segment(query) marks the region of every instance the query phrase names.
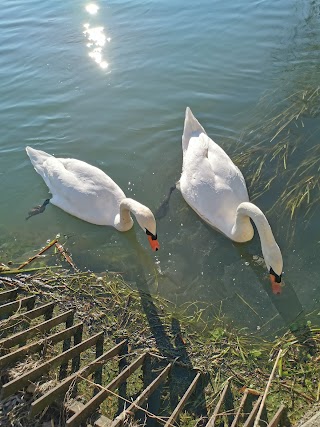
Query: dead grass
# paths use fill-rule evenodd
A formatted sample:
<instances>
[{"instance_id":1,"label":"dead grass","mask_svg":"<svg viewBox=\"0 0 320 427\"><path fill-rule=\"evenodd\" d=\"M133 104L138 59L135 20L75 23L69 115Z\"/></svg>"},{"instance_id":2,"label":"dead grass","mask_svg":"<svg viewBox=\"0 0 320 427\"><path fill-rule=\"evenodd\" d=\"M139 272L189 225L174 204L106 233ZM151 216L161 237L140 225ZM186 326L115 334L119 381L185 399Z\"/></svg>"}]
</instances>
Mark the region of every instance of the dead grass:
<instances>
[{"instance_id":1,"label":"dead grass","mask_svg":"<svg viewBox=\"0 0 320 427\"><path fill-rule=\"evenodd\" d=\"M71 272L47 269L36 273L22 281L17 277L11 280L29 294L36 294L43 301L55 300L63 309L75 307L77 311L77 318L85 323L85 337L103 329L106 333L106 342L112 346L116 339L125 338L129 339L129 353L138 354L147 350L169 361L174 361L180 366L203 371L208 375L209 380L205 388L205 402L207 409L212 412L227 378L232 377L235 396L241 397L241 390L248 387L262 393L277 354L281 348L284 353L277 367L276 376L273 381L267 404L270 412L275 411L282 401L286 404L292 421L297 420L319 397L320 384L319 357L316 351L320 343L320 329L309 325L293 333L289 332L272 342L258 338L229 326L227 319L220 315L208 322L207 312L212 307L191 303L179 308L163 298L143 294L131 288L119 275L109 274L98 276L89 272ZM196 407L204 402L195 400L190 410L184 413L185 426L192 425L196 418ZM7 420L21 416L21 425L25 426L25 413L13 406L5 411ZM167 399L162 400L162 414L170 413L170 390ZM19 375L26 367L17 364L8 374L12 377ZM128 384L130 394L135 395L139 382L139 372L137 372L137 381ZM83 396L90 390L84 381L79 389ZM115 374L105 370L104 375L106 382ZM48 377L37 386L37 394L46 380L55 380ZM112 404L110 400L105 410L112 414ZM152 308L151 313L144 312L147 306ZM172 327L174 321L179 327L178 331ZM150 305L143 303L144 298L149 301Z\"/></svg>"}]
</instances>

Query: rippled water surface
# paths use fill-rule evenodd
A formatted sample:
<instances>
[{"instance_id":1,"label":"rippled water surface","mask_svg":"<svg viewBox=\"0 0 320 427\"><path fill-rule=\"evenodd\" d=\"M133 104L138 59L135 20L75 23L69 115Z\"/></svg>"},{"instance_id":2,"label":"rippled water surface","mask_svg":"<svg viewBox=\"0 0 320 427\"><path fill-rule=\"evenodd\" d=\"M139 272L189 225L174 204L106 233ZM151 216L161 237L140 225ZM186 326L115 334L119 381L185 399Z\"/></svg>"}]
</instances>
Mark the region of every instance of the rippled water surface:
<instances>
[{"instance_id":1,"label":"rippled water surface","mask_svg":"<svg viewBox=\"0 0 320 427\"><path fill-rule=\"evenodd\" d=\"M318 1L275 0L255 1L238 0L233 2L205 0L195 2L178 0L82 1L4 0L1 10L0 55L0 96L1 108L0 163L1 200L0 219L0 262L15 253L21 260L58 233L69 236L67 244L77 265L98 272L109 270L123 272L125 278L136 286L180 304L191 302L210 304L224 313L238 325L267 332L292 323L298 315L312 313L312 322L319 320L319 261L320 233L318 204L308 211L309 195L305 197L291 219L279 202L290 176L309 158L316 160L320 124L317 109L307 104L320 99L310 95L319 87L320 18ZM250 195L257 194L271 176L272 182L255 201L267 214L284 257L284 276L286 285L280 298L270 294L268 275L261 261L261 250L258 235L248 244L236 245L205 225L186 204L178 191L173 192L167 215L158 222L158 233L161 249L156 255L150 252L145 236L137 224L130 232L122 234L110 228L99 227L81 221L50 205L44 214L25 221L28 210L48 197L47 189L40 176L35 173L24 150L26 144L62 157L74 157L98 166L110 175L125 192L156 211L171 187L179 178L182 163L181 136L186 105L190 106L210 136L224 148L232 158L252 151L248 162L238 163L247 179ZM259 179L252 179L258 155L270 148L272 137L281 126L278 119L265 128L267 117L281 115L295 100L297 91L306 110L289 124L293 141L300 141L293 155L286 157L282 168L277 169L271 155L263 165ZM298 170L302 180L314 179L319 163ZM257 154L252 149L261 139L263 148ZM314 200L319 194L319 187L310 195Z\"/></svg>"}]
</instances>

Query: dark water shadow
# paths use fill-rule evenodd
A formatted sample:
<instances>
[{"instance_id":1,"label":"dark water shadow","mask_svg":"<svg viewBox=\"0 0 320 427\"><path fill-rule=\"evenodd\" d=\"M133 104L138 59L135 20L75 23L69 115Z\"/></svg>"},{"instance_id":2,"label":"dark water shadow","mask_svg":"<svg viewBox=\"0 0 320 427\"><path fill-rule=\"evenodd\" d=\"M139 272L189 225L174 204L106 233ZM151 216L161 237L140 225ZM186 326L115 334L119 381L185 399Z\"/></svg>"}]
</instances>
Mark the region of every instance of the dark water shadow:
<instances>
[{"instance_id":1,"label":"dark water shadow","mask_svg":"<svg viewBox=\"0 0 320 427\"><path fill-rule=\"evenodd\" d=\"M284 285L281 295L273 295L267 272L265 267L252 262L252 255L249 251L249 244L240 244L230 241L230 242L237 250L243 259L249 263L249 267L256 277L267 295L270 302L283 321L285 327L277 330L277 333L284 333L286 329L290 330L298 340L300 344L304 345L308 348L310 353L316 352L316 344L312 338L312 334L306 318L306 314L300 301L291 283L287 279L283 280ZM156 212L156 219L162 219L169 211L169 204L172 193L176 187L174 186L169 189L168 194ZM211 232L214 230L211 226L204 222L203 223L206 229ZM259 234L255 232L256 237Z\"/></svg>"},{"instance_id":2,"label":"dark water shadow","mask_svg":"<svg viewBox=\"0 0 320 427\"><path fill-rule=\"evenodd\" d=\"M268 296L271 305L275 308L285 325L285 327L277 330L277 334L282 333L289 329L298 340L300 344L304 345L310 354L314 354L316 350L316 344L312 337L312 333L308 324L305 311L290 281L285 279L283 282L282 294L278 295L274 295L272 291L267 272L266 267L252 262L252 254L250 254L246 245L233 243L233 244L238 250L243 259L248 262L251 270L254 273L262 287Z\"/></svg>"},{"instance_id":3,"label":"dark water shadow","mask_svg":"<svg viewBox=\"0 0 320 427\"><path fill-rule=\"evenodd\" d=\"M273 335L284 334L289 329L294 335L298 339L299 343L305 345L311 354L316 350L315 346L316 344L312 338L312 334L307 320L305 311L297 295L293 286L290 281L284 278L283 281L282 293L278 295L273 294L267 270L265 264L261 265L253 261L253 255L250 251L251 242L245 243L237 243L230 240L230 244L234 246L240 256L239 259L246 261L249 265L249 267L256 277L259 284L263 289L267 295L270 302L270 306L273 306L280 317L282 319L285 326L274 331ZM204 222L205 227L212 232L213 228ZM255 229L255 238L259 239L257 231ZM220 233L217 229L216 233ZM262 257L262 253L260 253L260 257Z\"/></svg>"},{"instance_id":4,"label":"dark water shadow","mask_svg":"<svg viewBox=\"0 0 320 427\"><path fill-rule=\"evenodd\" d=\"M155 217L157 221L159 221L165 217L168 214L169 210L169 205L171 196L173 192L173 191L177 189L176 185L172 186L171 186L168 192L168 194L160 205L155 212Z\"/></svg>"},{"instance_id":5,"label":"dark water shadow","mask_svg":"<svg viewBox=\"0 0 320 427\"><path fill-rule=\"evenodd\" d=\"M158 414L163 403L161 395L161 390L165 387L169 387L169 394L170 406L168 414L161 414L168 417L180 401L186 390L193 380L196 374L196 370L194 369L184 341L179 320L174 317L171 320L171 330L167 331L161 319L162 314L158 309L151 294L148 282L151 279L147 275L151 268L155 269L153 255L140 245L136 237L135 232L126 233L127 238L134 249L134 261L136 265L137 272L136 285L140 296L142 308L147 318L150 330L156 342L157 349L162 357L167 360L155 362L149 365L155 372L152 377L147 379L149 384L159 373L159 369L164 367L169 362L173 363L170 373L168 384L160 386L152 395L148 400L148 410L153 413ZM208 420L204 390L209 381L205 375L199 380L193 395L197 404L187 403L184 409L193 414L196 418L200 418L204 420ZM158 424L155 419L148 418L146 426L157 426Z\"/></svg>"}]
</instances>

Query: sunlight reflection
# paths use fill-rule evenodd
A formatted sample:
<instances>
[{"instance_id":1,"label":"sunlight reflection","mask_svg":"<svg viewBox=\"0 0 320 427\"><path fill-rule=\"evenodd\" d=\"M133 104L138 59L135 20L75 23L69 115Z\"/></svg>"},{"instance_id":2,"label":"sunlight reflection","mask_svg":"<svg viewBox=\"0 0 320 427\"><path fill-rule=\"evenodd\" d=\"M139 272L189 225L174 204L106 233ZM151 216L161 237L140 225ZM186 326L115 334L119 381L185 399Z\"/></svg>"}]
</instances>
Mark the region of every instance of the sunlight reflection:
<instances>
[{"instance_id":1,"label":"sunlight reflection","mask_svg":"<svg viewBox=\"0 0 320 427\"><path fill-rule=\"evenodd\" d=\"M104 32L104 27L98 26L100 27L90 27L89 22L83 25L85 29L83 33L87 38L89 42L86 46L90 49L89 55L101 68L106 69L108 66L107 60L106 62L103 57L103 52L102 50L106 43L111 41L110 37L107 38Z\"/></svg>"},{"instance_id":2,"label":"sunlight reflection","mask_svg":"<svg viewBox=\"0 0 320 427\"><path fill-rule=\"evenodd\" d=\"M93 15L97 13L99 9L99 6L95 5L97 4L91 3L87 5L86 4L86 8L85 6L87 12Z\"/></svg>"}]
</instances>

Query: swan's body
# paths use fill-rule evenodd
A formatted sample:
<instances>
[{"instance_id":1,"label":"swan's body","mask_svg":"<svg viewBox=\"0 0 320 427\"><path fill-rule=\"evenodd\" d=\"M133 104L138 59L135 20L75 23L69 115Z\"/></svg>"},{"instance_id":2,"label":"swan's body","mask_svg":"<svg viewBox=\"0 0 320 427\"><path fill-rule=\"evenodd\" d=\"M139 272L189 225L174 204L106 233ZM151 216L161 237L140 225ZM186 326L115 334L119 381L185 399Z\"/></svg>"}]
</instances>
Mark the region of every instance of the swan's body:
<instances>
[{"instance_id":1,"label":"swan's body","mask_svg":"<svg viewBox=\"0 0 320 427\"><path fill-rule=\"evenodd\" d=\"M204 129L193 115L188 107L186 113L182 140L183 158L182 174L178 186L185 200L200 217L210 225L224 234L233 241L244 242L251 240L254 234L250 218L254 221L260 237L263 255L268 269L273 280L273 290L279 294L283 262L280 250L275 240L269 224L265 216L259 208L250 202L244 178L241 172L221 147L208 137Z\"/></svg>"},{"instance_id":2,"label":"swan's body","mask_svg":"<svg viewBox=\"0 0 320 427\"><path fill-rule=\"evenodd\" d=\"M80 160L67 158L57 158L43 151L37 150L26 146L26 151L36 171L42 176L52 195L50 203L57 206L70 214L93 224L112 226L121 231L126 231L132 228L133 222L130 212L134 214L138 222L153 242L153 249L158 249L158 244L156 237L156 223L153 215L149 208L134 200L126 197L123 191L111 178L98 168Z\"/></svg>"}]
</instances>

